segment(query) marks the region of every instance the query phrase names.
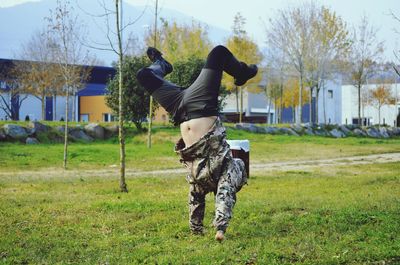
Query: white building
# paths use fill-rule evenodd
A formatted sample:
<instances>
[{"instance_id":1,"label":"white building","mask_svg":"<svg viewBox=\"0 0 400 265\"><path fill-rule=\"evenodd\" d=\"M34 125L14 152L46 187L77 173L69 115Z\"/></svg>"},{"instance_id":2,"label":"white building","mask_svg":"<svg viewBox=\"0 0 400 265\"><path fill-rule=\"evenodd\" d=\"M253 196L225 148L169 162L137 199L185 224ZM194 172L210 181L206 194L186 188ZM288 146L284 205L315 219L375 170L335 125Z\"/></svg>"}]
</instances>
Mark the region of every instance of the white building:
<instances>
[{"instance_id":1,"label":"white building","mask_svg":"<svg viewBox=\"0 0 400 265\"><path fill-rule=\"evenodd\" d=\"M28 116L30 121L48 120L52 120L56 121L65 120L65 114L66 98L61 96L53 97L47 97L45 104L45 117L42 117L42 105L41 100L36 97L32 95L21 94L19 97L24 99L19 109L19 120L24 121ZM77 107L72 105L76 102L76 97L71 96L69 100L69 120L72 121L72 114L77 111ZM5 91L0 91L3 97L7 102L8 107L12 105L10 97L9 92ZM9 119L3 109L0 108L0 120L7 120Z\"/></svg>"},{"instance_id":2,"label":"white building","mask_svg":"<svg viewBox=\"0 0 400 265\"><path fill-rule=\"evenodd\" d=\"M318 123L337 124L358 124L358 95L357 88L352 85L342 85L331 81L327 83L325 90L321 90L318 101ZM400 83L384 85L392 91L392 94L395 99L396 104L382 106L380 113L380 122L379 119L379 112L376 106L372 106L364 103L361 104L361 117L364 125L386 124L390 126L399 126L397 121L400 111ZM375 88L381 84L370 84L363 86L361 95L365 95L367 91Z\"/></svg>"},{"instance_id":3,"label":"white building","mask_svg":"<svg viewBox=\"0 0 400 265\"><path fill-rule=\"evenodd\" d=\"M244 89L242 100L239 92L237 100L236 94L232 93L227 96L224 101L224 106L222 112L227 119L231 121L238 121L238 114L241 108L241 100L243 104L242 108L243 114L242 118L244 122L264 122L270 123L274 121L275 114L275 110L273 104L266 96L264 92L258 93L251 93Z\"/></svg>"}]
</instances>

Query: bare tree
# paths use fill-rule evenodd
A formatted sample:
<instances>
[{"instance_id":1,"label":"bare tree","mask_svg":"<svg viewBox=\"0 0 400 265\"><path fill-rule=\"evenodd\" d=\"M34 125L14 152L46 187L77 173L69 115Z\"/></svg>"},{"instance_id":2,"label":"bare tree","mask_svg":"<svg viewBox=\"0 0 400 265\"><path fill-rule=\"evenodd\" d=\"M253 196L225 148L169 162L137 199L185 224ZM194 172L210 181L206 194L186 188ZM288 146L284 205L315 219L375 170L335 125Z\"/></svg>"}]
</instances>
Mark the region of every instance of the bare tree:
<instances>
[{"instance_id":1,"label":"bare tree","mask_svg":"<svg viewBox=\"0 0 400 265\"><path fill-rule=\"evenodd\" d=\"M82 30L82 22L79 21L78 16L73 13L73 9L68 1L57 0L57 6L54 11L51 11L50 16L46 18L48 22L49 32L52 42L52 48L54 51L56 61L60 68L60 72L63 78L64 83L63 87L66 99L65 115L64 142L64 153L63 166L65 170L67 168L68 148L68 131L70 96L76 92L84 83L88 79L90 68L85 67L82 65L90 63L90 58L88 52L82 44L81 39L84 33Z\"/></svg>"},{"instance_id":2,"label":"bare tree","mask_svg":"<svg viewBox=\"0 0 400 265\"><path fill-rule=\"evenodd\" d=\"M104 13L97 15L83 10L86 14L91 16L95 22L97 17L97 19L102 19L105 24L105 27L99 27L105 34L107 42L105 43L94 41L90 44L86 43L86 46L94 49L108 51L115 53L118 57L118 63L119 97L118 119L119 127L120 164L120 177L119 186L121 192L128 192L125 176L125 162L126 158L125 145L125 133L124 124L125 118L122 97L124 88L122 67L123 65L124 56L127 50L132 50L133 48L130 43L124 44L123 34L127 29L130 26L136 23L144 13L146 9L136 18L132 21L130 20L126 23L123 22L123 9L122 0L114 0L114 7L108 7L105 0L99 1L97 3L103 7ZM113 22L114 26L110 26ZM128 39L132 39L131 35Z\"/></svg>"},{"instance_id":3,"label":"bare tree","mask_svg":"<svg viewBox=\"0 0 400 265\"><path fill-rule=\"evenodd\" d=\"M268 84L267 85L269 88L267 95L274 102L275 116L275 123L282 123L283 98L283 91L285 82L288 78L287 74L288 70L288 64L286 60L285 55L282 51L273 47L269 47L268 51L266 55L267 64L266 68L266 72Z\"/></svg>"},{"instance_id":4,"label":"bare tree","mask_svg":"<svg viewBox=\"0 0 400 265\"><path fill-rule=\"evenodd\" d=\"M312 120L312 99L315 89L316 109L316 113L315 118L318 123L318 101L320 89L325 89L324 82L334 75L342 66L342 64L347 58L350 48L350 41L348 37L349 34L346 28L346 25L342 19L334 12L323 6L317 9L315 22L311 25L312 31L312 37L310 40L310 51L308 60L306 62L306 78L308 85L310 88L310 123ZM324 115L324 123L326 123L326 115ZM325 104L323 104L325 114Z\"/></svg>"},{"instance_id":5,"label":"bare tree","mask_svg":"<svg viewBox=\"0 0 400 265\"><path fill-rule=\"evenodd\" d=\"M374 27L369 24L368 18L364 15L361 19L361 22L358 28L354 30L353 37L353 42L350 55L351 78L353 85L357 88L358 98L358 121L359 125L362 125L361 108L362 103L361 101L362 95L361 97L362 88L366 82L369 75L371 75L373 70L373 63L380 59L383 52L383 42L380 42L377 37L377 31Z\"/></svg>"},{"instance_id":6,"label":"bare tree","mask_svg":"<svg viewBox=\"0 0 400 265\"><path fill-rule=\"evenodd\" d=\"M397 50L393 51L395 57L397 61L397 63L393 63L393 68L396 74L400 77L400 66L399 68L400 62L400 48ZM400 20L400 19L397 15L392 12L391 14L394 19L398 23L400 29ZM400 30L395 29L395 31L399 36L400 34Z\"/></svg>"},{"instance_id":7,"label":"bare tree","mask_svg":"<svg viewBox=\"0 0 400 265\"><path fill-rule=\"evenodd\" d=\"M311 46L310 41L313 33L312 26L316 19L317 15L317 10L314 4L312 3L305 3L296 7L289 7L283 10L279 10L275 18L270 20L270 26L267 30L267 37L269 45L277 49L282 50L287 57L290 64L298 73L299 79L298 108L296 123L301 123L304 84L306 75L306 67L307 61L310 57Z\"/></svg>"},{"instance_id":8,"label":"bare tree","mask_svg":"<svg viewBox=\"0 0 400 265\"><path fill-rule=\"evenodd\" d=\"M41 119L45 121L45 114L46 98L59 93L60 86L59 73L60 73L58 65L53 63L54 57L54 51L52 47L53 43L45 29L33 33L30 39L22 45L20 58L24 60L19 63L19 81L21 85L27 88L30 94L31 94L41 101L42 110L41 113Z\"/></svg>"}]
</instances>

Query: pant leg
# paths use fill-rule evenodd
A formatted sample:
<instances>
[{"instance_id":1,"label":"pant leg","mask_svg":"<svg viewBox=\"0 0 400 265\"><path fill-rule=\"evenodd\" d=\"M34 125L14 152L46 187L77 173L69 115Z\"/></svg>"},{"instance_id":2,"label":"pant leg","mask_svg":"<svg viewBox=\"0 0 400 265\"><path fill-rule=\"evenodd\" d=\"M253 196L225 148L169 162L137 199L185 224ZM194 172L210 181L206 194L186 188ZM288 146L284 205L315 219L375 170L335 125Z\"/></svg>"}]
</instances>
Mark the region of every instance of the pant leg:
<instances>
[{"instance_id":1,"label":"pant leg","mask_svg":"<svg viewBox=\"0 0 400 265\"><path fill-rule=\"evenodd\" d=\"M139 82L154 98L170 115L174 116L182 102L183 93L182 92L182 87L179 86L166 80L160 75L158 75L155 68L160 67L154 63L151 66L143 68L137 72L137 79Z\"/></svg>"},{"instance_id":2,"label":"pant leg","mask_svg":"<svg viewBox=\"0 0 400 265\"><path fill-rule=\"evenodd\" d=\"M215 214L214 225L217 230L221 230L225 232L228 226L230 220L232 216L232 211L234 206L236 202L236 194L242 187L247 181L247 177L243 160L233 158L228 156L225 168L218 183L218 185L215 197Z\"/></svg>"},{"instance_id":3,"label":"pant leg","mask_svg":"<svg viewBox=\"0 0 400 265\"><path fill-rule=\"evenodd\" d=\"M190 184L189 201L189 225L192 232L197 233L202 233L203 231L203 222L205 210L205 200L206 192L201 186L194 184Z\"/></svg>"},{"instance_id":4,"label":"pant leg","mask_svg":"<svg viewBox=\"0 0 400 265\"><path fill-rule=\"evenodd\" d=\"M204 67L195 81L184 92L182 105L184 120L190 119L191 113L197 112L201 111L209 116L213 116L218 114L218 99L222 76L223 71L236 78L240 78L247 75L248 68L246 64L238 61L234 56L226 47L219 45L211 50L208 56Z\"/></svg>"},{"instance_id":5,"label":"pant leg","mask_svg":"<svg viewBox=\"0 0 400 265\"><path fill-rule=\"evenodd\" d=\"M235 78L240 76L244 74L247 69L247 65L244 63L239 61L231 52L231 51L224 46L218 45L211 50L207 58L204 68L211 69L219 71L223 71Z\"/></svg>"},{"instance_id":6,"label":"pant leg","mask_svg":"<svg viewBox=\"0 0 400 265\"><path fill-rule=\"evenodd\" d=\"M239 75L242 70L242 65L233 55L227 48L221 45L218 45L212 49L208 55L206 62L204 67L197 78L192 85L187 88L185 92L186 96L185 100L188 102L191 100L202 100L200 99L209 100L213 99L217 100L219 93L219 89L221 84L222 74L223 70L232 76Z\"/></svg>"}]
</instances>

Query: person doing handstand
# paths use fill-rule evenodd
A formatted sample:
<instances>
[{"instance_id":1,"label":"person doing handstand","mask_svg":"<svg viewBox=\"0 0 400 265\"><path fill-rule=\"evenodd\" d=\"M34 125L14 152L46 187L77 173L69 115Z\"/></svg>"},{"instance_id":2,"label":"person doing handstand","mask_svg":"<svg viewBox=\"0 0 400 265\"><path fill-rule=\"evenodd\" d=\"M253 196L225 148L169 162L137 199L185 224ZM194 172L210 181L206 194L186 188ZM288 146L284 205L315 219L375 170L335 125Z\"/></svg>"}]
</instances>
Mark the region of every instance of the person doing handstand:
<instances>
[{"instance_id":1,"label":"person doing handstand","mask_svg":"<svg viewBox=\"0 0 400 265\"><path fill-rule=\"evenodd\" d=\"M232 215L232 210L236 201L236 194L247 181L247 176L244 163L241 159L233 158L230 148L226 140L226 131L219 117L218 108L218 101L219 91L223 71L234 77L236 85L241 86L256 75L258 70L257 66L238 61L226 47L219 45L212 49L207 58L205 65L194 83L187 88L183 88L164 79L167 74L171 73L173 69L172 65L163 58L161 52L151 46L147 50L147 55L153 64L138 71L136 76L139 82L172 117L175 125L180 125L181 139L175 144L175 152L181 156L180 160L188 169L187 181L190 185L189 200L189 223L192 233L203 233L203 223L205 208L205 195L212 191L215 195L215 217L213 223L217 231L215 237L217 241L222 241Z\"/></svg>"}]
</instances>

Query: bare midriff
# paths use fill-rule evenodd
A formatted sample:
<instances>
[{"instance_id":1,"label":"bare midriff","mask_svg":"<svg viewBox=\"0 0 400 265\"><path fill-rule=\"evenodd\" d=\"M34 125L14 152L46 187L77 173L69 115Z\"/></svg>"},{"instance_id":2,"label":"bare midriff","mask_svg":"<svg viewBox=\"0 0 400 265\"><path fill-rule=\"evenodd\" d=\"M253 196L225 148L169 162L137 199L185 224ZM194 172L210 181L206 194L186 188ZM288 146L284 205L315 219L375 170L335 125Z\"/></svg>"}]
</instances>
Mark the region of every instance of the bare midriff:
<instances>
[{"instance_id":1,"label":"bare midriff","mask_svg":"<svg viewBox=\"0 0 400 265\"><path fill-rule=\"evenodd\" d=\"M190 146L196 142L203 136L208 132L209 132L218 116L211 116L209 117L203 117L189 120L184 122L180 124L180 127L181 135L186 147Z\"/></svg>"}]
</instances>

